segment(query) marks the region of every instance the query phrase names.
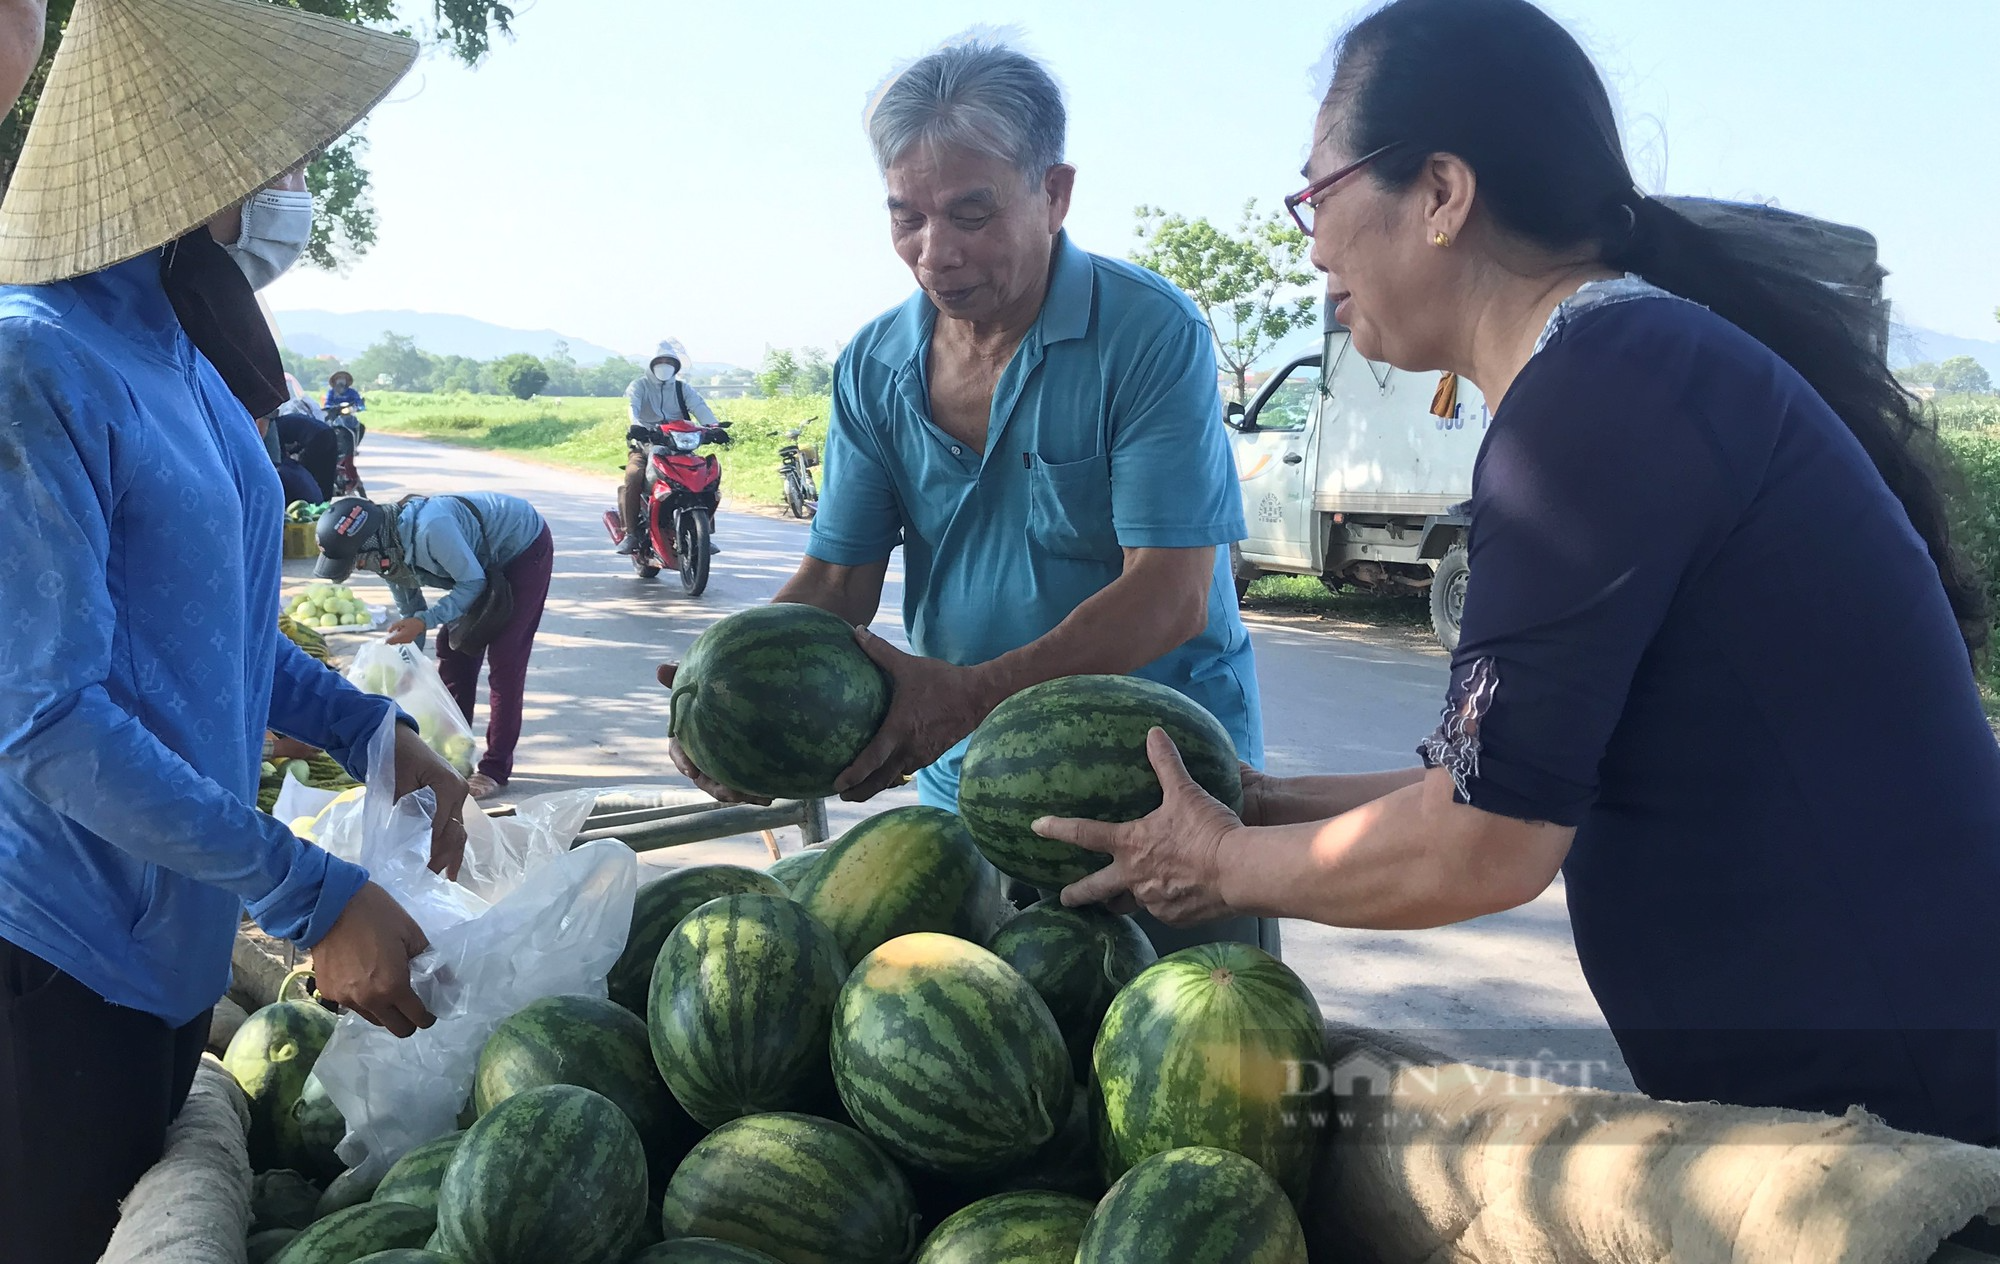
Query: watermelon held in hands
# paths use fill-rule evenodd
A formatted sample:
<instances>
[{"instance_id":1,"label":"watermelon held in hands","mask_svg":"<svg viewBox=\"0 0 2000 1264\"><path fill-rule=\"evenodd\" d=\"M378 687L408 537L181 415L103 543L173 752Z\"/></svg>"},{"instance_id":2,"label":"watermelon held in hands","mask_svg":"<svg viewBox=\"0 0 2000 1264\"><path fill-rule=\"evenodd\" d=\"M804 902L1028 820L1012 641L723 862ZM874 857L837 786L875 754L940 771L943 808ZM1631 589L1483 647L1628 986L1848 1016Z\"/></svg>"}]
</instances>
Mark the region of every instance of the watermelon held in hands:
<instances>
[{"instance_id":1,"label":"watermelon held in hands","mask_svg":"<svg viewBox=\"0 0 2000 1264\"><path fill-rule=\"evenodd\" d=\"M987 947L1024 977L1046 1001L1065 1037L1076 1079L1089 1080L1092 1050L1104 1016L1118 991L1159 959L1146 934L1133 919L1097 906L1068 908L1057 899L1046 899L1019 913L994 936Z\"/></svg>"},{"instance_id":2,"label":"watermelon held in hands","mask_svg":"<svg viewBox=\"0 0 2000 1264\"><path fill-rule=\"evenodd\" d=\"M791 1113L751 1115L722 1125L696 1145L669 1181L662 1208L662 1229L670 1238L713 1237L761 1251L783 1264L907 1264L919 1241L919 1216L907 1178L876 1145L856 1130L821 1118Z\"/></svg>"},{"instance_id":3,"label":"watermelon held in hands","mask_svg":"<svg viewBox=\"0 0 2000 1264\"><path fill-rule=\"evenodd\" d=\"M1081 1237L1095 1207L1091 1201L1059 1193L1031 1191L998 1194L975 1202L947 1218L927 1238L914 1264L1073 1264Z\"/></svg>"},{"instance_id":4,"label":"watermelon held in hands","mask_svg":"<svg viewBox=\"0 0 2000 1264\"><path fill-rule=\"evenodd\" d=\"M687 1113L704 1126L716 1127L747 1114L819 1108L833 1095L827 1038L847 968L834 935L787 896L737 894L709 901L683 919L667 938L654 973L648 1019L652 1056L662 1079Z\"/></svg>"},{"instance_id":5,"label":"watermelon held in hands","mask_svg":"<svg viewBox=\"0 0 2000 1264\"><path fill-rule=\"evenodd\" d=\"M1283 1190L1257 1165L1239 1154L1208 1147L1188 1147L1153 1155L1137 1165L1113 1186L1091 1216L1074 1259L1083 1264L1307 1264L1306 1242L1298 1216Z\"/></svg>"},{"instance_id":6,"label":"watermelon held in hands","mask_svg":"<svg viewBox=\"0 0 2000 1264\"><path fill-rule=\"evenodd\" d=\"M246 1020L227 1046L222 1061L248 1098L251 1121L248 1140L252 1170L292 1169L311 1173L324 1166L309 1150L294 1114L315 1063L333 1033L335 1015L313 1000L282 1000L259 1009Z\"/></svg>"},{"instance_id":7,"label":"watermelon held in hands","mask_svg":"<svg viewBox=\"0 0 2000 1264\"><path fill-rule=\"evenodd\" d=\"M460 1141L440 1187L436 1236L430 1248L462 1264L538 1264L549 1259L571 1264L620 1264L633 1251L645 1218L648 1199L647 1165L639 1134L621 1109L603 1095L574 1085L554 1084L519 1092L482 1115Z\"/></svg>"},{"instance_id":8,"label":"watermelon held in hands","mask_svg":"<svg viewBox=\"0 0 2000 1264\"><path fill-rule=\"evenodd\" d=\"M386 1171L371 1197L378 1202L400 1202L420 1207L436 1209L442 1179L465 1133L458 1131L417 1146L406 1153Z\"/></svg>"},{"instance_id":9,"label":"watermelon held in hands","mask_svg":"<svg viewBox=\"0 0 2000 1264\"><path fill-rule=\"evenodd\" d=\"M673 871L639 887L635 900L632 927L624 949L607 979L610 999L643 1019L646 1015L652 976L662 944L683 918L709 900L740 893L759 893L786 897L790 893L781 881L757 870L741 866L716 864L696 866Z\"/></svg>"},{"instance_id":10,"label":"watermelon held in hands","mask_svg":"<svg viewBox=\"0 0 2000 1264\"><path fill-rule=\"evenodd\" d=\"M1316 1081L1304 1072L1324 1059L1324 1028L1319 1004L1300 977L1277 959L1247 943L1221 942L1190 947L1163 958L1120 991L1108 1010L1094 1049L1099 1152L1107 1179L1114 1180L1150 1156L1187 1147L1212 1147L1242 1154L1259 1165L1297 1203L1305 1194L1318 1138L1313 1102L1297 1094L1298 1085Z\"/></svg>"},{"instance_id":11,"label":"watermelon held in hands","mask_svg":"<svg viewBox=\"0 0 2000 1264\"><path fill-rule=\"evenodd\" d=\"M997 706L971 735L961 765L958 810L978 847L1001 872L1045 890L1060 889L1111 863L1109 856L1036 835L1030 827L1039 817L1052 816L1120 823L1139 819L1158 809L1164 796L1145 746L1152 727L1167 731L1194 781L1234 812L1242 808L1241 769L1233 742L1219 721L1197 703L1167 686L1135 676L1090 675L1061 678L1030 687Z\"/></svg>"},{"instance_id":12,"label":"watermelon held in hands","mask_svg":"<svg viewBox=\"0 0 2000 1264\"><path fill-rule=\"evenodd\" d=\"M983 947L935 932L891 939L858 964L841 990L831 1044L834 1077L842 1102L860 1128L900 1160L931 1171L964 1176L1003 1171L1028 1158L1055 1136L1070 1110L1074 1087L1060 1029L1040 996L1010 967Z\"/></svg>"},{"instance_id":13,"label":"watermelon held in hands","mask_svg":"<svg viewBox=\"0 0 2000 1264\"><path fill-rule=\"evenodd\" d=\"M823 847L810 847L772 862L764 872L784 885L788 892L794 892L825 857L827 849Z\"/></svg>"},{"instance_id":14,"label":"watermelon held in hands","mask_svg":"<svg viewBox=\"0 0 2000 1264\"><path fill-rule=\"evenodd\" d=\"M873 739L888 711L890 692L889 678L856 644L853 628L837 615L806 605L783 603L749 608L719 620L698 636L677 670L670 705L669 734L706 775L736 791L762 797L799 799L831 797L835 780Z\"/></svg>"},{"instance_id":15,"label":"watermelon held in hands","mask_svg":"<svg viewBox=\"0 0 2000 1264\"><path fill-rule=\"evenodd\" d=\"M336 1213L311 1225L273 1258L273 1264L350 1264L364 1257L391 1249L422 1246L432 1235L436 1221L435 1212L398 1203L380 1204L370 1202Z\"/></svg>"},{"instance_id":16,"label":"watermelon held in hands","mask_svg":"<svg viewBox=\"0 0 2000 1264\"><path fill-rule=\"evenodd\" d=\"M902 935L930 930L985 944L1008 911L1002 876L979 852L955 814L929 805L896 808L860 822L827 849L824 858L792 890L792 897L838 938L845 961L857 962L885 942Z\"/></svg>"}]
</instances>

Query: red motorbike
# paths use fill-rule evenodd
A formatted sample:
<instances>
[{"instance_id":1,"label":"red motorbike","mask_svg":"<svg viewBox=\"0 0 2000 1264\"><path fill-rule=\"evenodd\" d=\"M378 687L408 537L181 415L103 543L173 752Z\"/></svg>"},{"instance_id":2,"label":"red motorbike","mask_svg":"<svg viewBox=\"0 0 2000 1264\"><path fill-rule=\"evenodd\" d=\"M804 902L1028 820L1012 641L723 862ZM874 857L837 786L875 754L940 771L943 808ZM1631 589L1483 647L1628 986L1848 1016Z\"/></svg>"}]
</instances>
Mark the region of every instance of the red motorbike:
<instances>
[{"instance_id":1,"label":"red motorbike","mask_svg":"<svg viewBox=\"0 0 2000 1264\"><path fill-rule=\"evenodd\" d=\"M716 457L698 452L705 444L730 444L726 423L708 427L689 420L673 420L655 425L635 424L628 431L628 441L642 445L646 454L643 507L648 519L630 558L639 577L653 579L669 561L678 569L683 589L690 596L700 596L709 580L714 515L718 511L721 470ZM604 514L604 523L614 542L627 536L621 507Z\"/></svg>"}]
</instances>

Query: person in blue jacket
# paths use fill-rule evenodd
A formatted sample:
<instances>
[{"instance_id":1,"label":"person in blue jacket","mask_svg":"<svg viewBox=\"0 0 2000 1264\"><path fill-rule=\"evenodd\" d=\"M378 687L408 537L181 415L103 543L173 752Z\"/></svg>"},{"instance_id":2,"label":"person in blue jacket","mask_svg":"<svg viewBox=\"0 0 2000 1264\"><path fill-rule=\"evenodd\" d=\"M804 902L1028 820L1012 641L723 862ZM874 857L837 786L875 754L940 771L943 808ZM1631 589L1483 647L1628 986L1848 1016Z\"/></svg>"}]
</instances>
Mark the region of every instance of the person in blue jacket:
<instances>
[{"instance_id":1,"label":"person in blue jacket","mask_svg":"<svg viewBox=\"0 0 2000 1264\"><path fill-rule=\"evenodd\" d=\"M344 369L330 376L322 407L329 413L343 405L351 405L357 412L366 410L364 398L354 386L352 375Z\"/></svg>"},{"instance_id":2,"label":"person in blue jacket","mask_svg":"<svg viewBox=\"0 0 2000 1264\"><path fill-rule=\"evenodd\" d=\"M321 747L357 775L389 712L278 635L282 491L252 420L283 401L282 367L253 292L303 251L312 218L298 167L388 90L415 57L411 42L242 0L218 0L241 14L231 24L128 22L125 1L81 0L0 214L0 758L0 1257L8 1264L88 1264L105 1249L123 1197L160 1154L207 1040L210 1011L231 982L231 946L245 912L271 935L311 950L320 994L404 1036L433 1021L410 987L409 959L425 947L423 931L363 870L303 841L254 805L266 730ZM437 800L432 865L452 873L463 845L464 784L398 716L394 757L399 793L428 787ZM144 164L87 151L121 130L130 101L162 102L176 126L154 130ZM141 80L115 101L70 79L107 64ZM256 112L217 110L213 90L225 82L230 94L268 103ZM84 221L64 208L94 207L101 219Z\"/></svg>"}]
</instances>

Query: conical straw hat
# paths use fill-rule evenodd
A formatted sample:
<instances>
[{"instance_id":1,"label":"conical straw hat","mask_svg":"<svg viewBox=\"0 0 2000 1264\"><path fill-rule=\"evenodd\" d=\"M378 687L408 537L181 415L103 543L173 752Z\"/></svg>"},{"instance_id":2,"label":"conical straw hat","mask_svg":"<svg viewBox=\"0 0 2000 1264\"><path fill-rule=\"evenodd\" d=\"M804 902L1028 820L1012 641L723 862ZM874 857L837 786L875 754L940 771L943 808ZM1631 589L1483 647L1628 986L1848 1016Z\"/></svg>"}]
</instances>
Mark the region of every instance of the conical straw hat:
<instances>
[{"instance_id":1,"label":"conical straw hat","mask_svg":"<svg viewBox=\"0 0 2000 1264\"><path fill-rule=\"evenodd\" d=\"M79 0L60 46L0 214L0 283L39 284L95 272L166 244L248 197L346 132L377 104L412 65L419 48L413 41L258 0Z\"/></svg>"}]
</instances>

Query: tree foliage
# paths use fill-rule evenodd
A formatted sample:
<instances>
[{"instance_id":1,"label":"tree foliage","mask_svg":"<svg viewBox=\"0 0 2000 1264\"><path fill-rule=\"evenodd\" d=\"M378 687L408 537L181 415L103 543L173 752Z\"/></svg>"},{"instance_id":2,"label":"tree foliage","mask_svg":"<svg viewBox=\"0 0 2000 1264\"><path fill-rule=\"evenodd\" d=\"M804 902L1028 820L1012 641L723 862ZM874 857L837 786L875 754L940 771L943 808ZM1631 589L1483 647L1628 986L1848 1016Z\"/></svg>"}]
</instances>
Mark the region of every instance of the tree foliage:
<instances>
[{"instance_id":1,"label":"tree foliage","mask_svg":"<svg viewBox=\"0 0 2000 1264\"><path fill-rule=\"evenodd\" d=\"M797 351L787 348L767 348L762 370L755 375L755 382L759 393L766 397L828 394L831 388L833 365L827 351L817 347L806 347Z\"/></svg>"},{"instance_id":2,"label":"tree foliage","mask_svg":"<svg viewBox=\"0 0 2000 1264\"><path fill-rule=\"evenodd\" d=\"M1294 331L1312 326L1319 302L1313 293L1301 293L1314 285L1314 275L1307 263L1308 241L1280 210L1258 216L1254 199L1246 202L1235 233L1224 232L1204 218L1191 219L1150 206L1138 207L1136 235L1145 243L1131 255L1133 261L1160 274L1188 295L1209 323L1222 367L1235 378L1238 398L1242 398L1248 373L1258 360Z\"/></svg>"},{"instance_id":3,"label":"tree foliage","mask_svg":"<svg viewBox=\"0 0 2000 1264\"><path fill-rule=\"evenodd\" d=\"M1990 376L1985 368L1971 356L1962 355L1949 358L1939 365L1937 375L1932 383L1941 394L1967 393L1980 394L1991 392L1993 386Z\"/></svg>"},{"instance_id":4,"label":"tree foliage","mask_svg":"<svg viewBox=\"0 0 2000 1264\"><path fill-rule=\"evenodd\" d=\"M540 359L528 353L515 353L498 360L493 367L495 378L502 391L517 399L528 400L540 392L549 384L549 372Z\"/></svg>"}]
</instances>

